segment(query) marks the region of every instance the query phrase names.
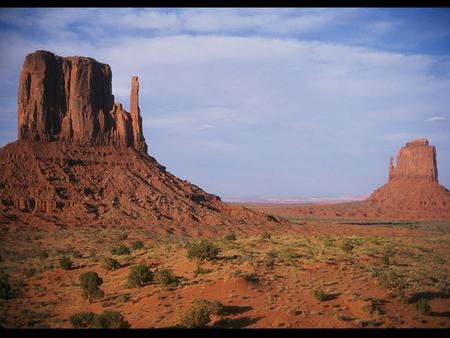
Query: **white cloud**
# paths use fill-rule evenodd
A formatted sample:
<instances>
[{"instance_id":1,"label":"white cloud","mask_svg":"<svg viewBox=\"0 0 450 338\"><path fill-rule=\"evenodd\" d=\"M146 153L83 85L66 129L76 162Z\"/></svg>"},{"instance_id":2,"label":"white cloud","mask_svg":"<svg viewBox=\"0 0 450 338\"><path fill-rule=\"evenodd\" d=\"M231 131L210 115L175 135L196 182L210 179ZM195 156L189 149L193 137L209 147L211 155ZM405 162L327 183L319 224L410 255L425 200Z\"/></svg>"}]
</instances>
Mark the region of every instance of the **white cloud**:
<instances>
[{"instance_id":1,"label":"white cloud","mask_svg":"<svg viewBox=\"0 0 450 338\"><path fill-rule=\"evenodd\" d=\"M425 119L426 122L443 121L450 121L450 118L441 116L437 116L433 117Z\"/></svg>"}]
</instances>

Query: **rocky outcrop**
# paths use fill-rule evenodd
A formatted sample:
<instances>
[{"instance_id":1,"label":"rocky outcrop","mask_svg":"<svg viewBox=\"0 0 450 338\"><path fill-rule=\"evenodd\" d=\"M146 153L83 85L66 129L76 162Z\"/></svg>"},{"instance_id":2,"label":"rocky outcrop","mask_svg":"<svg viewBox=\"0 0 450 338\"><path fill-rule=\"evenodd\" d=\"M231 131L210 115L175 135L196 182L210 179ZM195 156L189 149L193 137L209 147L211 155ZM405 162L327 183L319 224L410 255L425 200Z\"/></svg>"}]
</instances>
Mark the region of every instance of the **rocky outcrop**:
<instances>
[{"instance_id":1,"label":"rocky outcrop","mask_svg":"<svg viewBox=\"0 0 450 338\"><path fill-rule=\"evenodd\" d=\"M429 145L428 140L424 138L409 142L403 147L399 151L397 159L397 166L393 168L392 157L390 164L390 179L396 178L400 178L409 179L407 178L423 179L431 181L438 181L438 174L436 160L436 150L434 146Z\"/></svg>"},{"instance_id":2,"label":"rocky outcrop","mask_svg":"<svg viewBox=\"0 0 450 338\"><path fill-rule=\"evenodd\" d=\"M142 131L142 123L138 103L138 90L139 86L137 77L132 77L131 102L131 114L124 110L119 103L114 103L114 97L112 93L112 73L109 65L100 63L93 59L86 57L61 57L46 51L37 51L26 56L20 75L19 84L18 107L18 140L28 140L41 142L60 141L71 142L82 145L111 145L121 147L131 146L146 153L147 147Z\"/></svg>"},{"instance_id":3,"label":"rocky outcrop","mask_svg":"<svg viewBox=\"0 0 450 338\"><path fill-rule=\"evenodd\" d=\"M383 209L419 211L432 211L437 214L449 214L450 206L450 192L444 187L439 185L436 155L436 150L434 146L430 145L427 139L423 138L406 143L400 150L397 157L396 166L394 166L392 156L389 162L389 179L387 184L374 191L367 201Z\"/></svg>"},{"instance_id":4,"label":"rocky outcrop","mask_svg":"<svg viewBox=\"0 0 450 338\"><path fill-rule=\"evenodd\" d=\"M130 112L126 111L120 103L115 102L111 90L111 68L90 58L75 57L63 58L48 52L39 51L27 56L20 75L19 94L19 116L18 120L19 140L0 148L0 223L19 223L18 217L31 218L34 225L43 222L64 225L136 226L144 227L163 234L206 235L215 236L220 233L262 231L284 231L288 225L284 222L242 207L226 205L218 196L208 193L187 181L181 180L171 174L153 158L147 154L147 147L142 131L142 121L139 108L139 84L137 75L131 78Z\"/></svg>"}]
</instances>

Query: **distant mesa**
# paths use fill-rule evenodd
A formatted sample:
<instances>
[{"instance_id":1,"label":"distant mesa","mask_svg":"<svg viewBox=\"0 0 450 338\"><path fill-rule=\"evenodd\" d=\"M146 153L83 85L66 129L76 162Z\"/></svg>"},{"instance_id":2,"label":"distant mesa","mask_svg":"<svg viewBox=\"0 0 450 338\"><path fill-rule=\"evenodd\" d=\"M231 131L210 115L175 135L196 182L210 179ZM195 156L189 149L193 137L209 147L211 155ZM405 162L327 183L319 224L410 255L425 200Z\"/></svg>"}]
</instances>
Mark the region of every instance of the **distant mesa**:
<instances>
[{"instance_id":1,"label":"distant mesa","mask_svg":"<svg viewBox=\"0 0 450 338\"><path fill-rule=\"evenodd\" d=\"M438 173L436 156L436 148L428 143L428 139L422 138L405 143L407 144L399 150L395 167L392 156L389 161L389 180L384 186L378 189L369 197L368 202L383 208L414 210L421 210L450 211L450 192L438 183Z\"/></svg>"},{"instance_id":2,"label":"distant mesa","mask_svg":"<svg viewBox=\"0 0 450 338\"><path fill-rule=\"evenodd\" d=\"M131 77L130 112L126 111L120 103L115 102L112 93L112 74L110 66L87 57L61 57L47 51L37 51L26 56L20 75L18 95L18 141L9 144L0 149L0 215L5 223L19 215L32 218L32 224L145 226L164 234L209 235L233 231L256 229L248 224L263 224L261 231L273 224L277 228L281 228L279 219L238 206L227 205L217 196L206 192L185 180L181 180L170 173L152 157L147 154L147 146L143 133L139 102L139 82L137 76Z\"/></svg>"}]
</instances>

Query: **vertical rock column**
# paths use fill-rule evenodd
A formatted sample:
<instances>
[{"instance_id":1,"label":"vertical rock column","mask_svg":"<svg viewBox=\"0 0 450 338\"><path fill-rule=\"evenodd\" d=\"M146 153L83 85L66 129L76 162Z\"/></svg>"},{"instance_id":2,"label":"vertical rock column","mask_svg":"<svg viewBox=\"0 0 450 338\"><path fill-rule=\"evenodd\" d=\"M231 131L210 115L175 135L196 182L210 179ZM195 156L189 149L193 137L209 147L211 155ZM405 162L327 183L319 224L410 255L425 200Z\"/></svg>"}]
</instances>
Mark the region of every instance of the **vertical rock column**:
<instances>
[{"instance_id":1,"label":"vertical rock column","mask_svg":"<svg viewBox=\"0 0 450 338\"><path fill-rule=\"evenodd\" d=\"M142 119L140 115L139 100L139 82L137 76L133 76L131 79L130 109L130 113L132 121L133 137L133 143L135 148L142 151L147 152L147 146L145 142L145 138L143 137L142 126Z\"/></svg>"}]
</instances>

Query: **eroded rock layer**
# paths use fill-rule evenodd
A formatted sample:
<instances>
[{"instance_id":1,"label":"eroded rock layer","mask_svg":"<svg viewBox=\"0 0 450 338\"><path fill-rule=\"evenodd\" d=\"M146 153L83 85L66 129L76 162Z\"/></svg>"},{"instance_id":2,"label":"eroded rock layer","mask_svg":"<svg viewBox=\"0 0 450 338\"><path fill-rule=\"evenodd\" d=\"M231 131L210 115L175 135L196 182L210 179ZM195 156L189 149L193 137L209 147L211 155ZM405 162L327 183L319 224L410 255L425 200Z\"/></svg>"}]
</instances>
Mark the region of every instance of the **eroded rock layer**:
<instances>
[{"instance_id":1,"label":"eroded rock layer","mask_svg":"<svg viewBox=\"0 0 450 338\"><path fill-rule=\"evenodd\" d=\"M406 210L429 210L439 212L448 212L450 209L450 192L438 183L438 176L436 156L436 150L434 146L429 145L428 139L419 139L409 142L400 149L397 158L397 164L395 168L391 157L389 167L389 180L385 185L378 189L369 197L368 202L376 205L382 208Z\"/></svg>"},{"instance_id":2,"label":"eroded rock layer","mask_svg":"<svg viewBox=\"0 0 450 338\"><path fill-rule=\"evenodd\" d=\"M142 124L138 104L138 82L137 77L132 77L131 100L131 114L124 109L120 103L115 103L112 93L112 73L109 65L100 63L89 57L61 57L46 51L37 51L26 56L20 75L19 84L18 107L18 140L29 140L43 142L62 140L84 145L110 145L122 147L132 146L141 151L148 151L142 132Z\"/></svg>"}]
</instances>

